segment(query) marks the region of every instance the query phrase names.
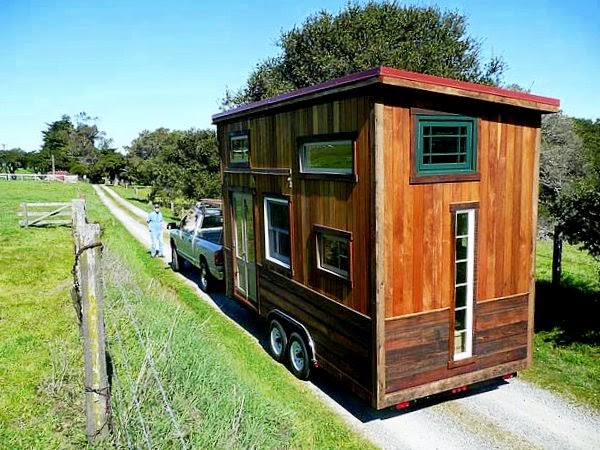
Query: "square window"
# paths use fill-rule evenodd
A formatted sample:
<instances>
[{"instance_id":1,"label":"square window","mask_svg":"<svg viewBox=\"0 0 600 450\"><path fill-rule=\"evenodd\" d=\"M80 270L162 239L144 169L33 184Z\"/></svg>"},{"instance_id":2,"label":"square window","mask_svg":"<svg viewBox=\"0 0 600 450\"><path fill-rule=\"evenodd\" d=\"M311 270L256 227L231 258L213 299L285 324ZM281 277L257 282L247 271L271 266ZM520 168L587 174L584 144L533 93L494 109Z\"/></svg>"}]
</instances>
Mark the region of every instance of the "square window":
<instances>
[{"instance_id":1,"label":"square window","mask_svg":"<svg viewBox=\"0 0 600 450\"><path fill-rule=\"evenodd\" d=\"M289 209L289 201L284 199L274 198L265 198L264 203L265 229L265 253L266 259L289 269L290 267L290 232Z\"/></svg>"},{"instance_id":2,"label":"square window","mask_svg":"<svg viewBox=\"0 0 600 450\"><path fill-rule=\"evenodd\" d=\"M417 114L416 119L416 175L438 175L476 173L476 122L474 118L450 115L431 115Z\"/></svg>"},{"instance_id":3,"label":"square window","mask_svg":"<svg viewBox=\"0 0 600 450\"><path fill-rule=\"evenodd\" d=\"M321 226L316 226L317 248L317 265L318 269L342 278L346 280L351 280L351 237L350 233L333 229L329 229Z\"/></svg>"}]
</instances>

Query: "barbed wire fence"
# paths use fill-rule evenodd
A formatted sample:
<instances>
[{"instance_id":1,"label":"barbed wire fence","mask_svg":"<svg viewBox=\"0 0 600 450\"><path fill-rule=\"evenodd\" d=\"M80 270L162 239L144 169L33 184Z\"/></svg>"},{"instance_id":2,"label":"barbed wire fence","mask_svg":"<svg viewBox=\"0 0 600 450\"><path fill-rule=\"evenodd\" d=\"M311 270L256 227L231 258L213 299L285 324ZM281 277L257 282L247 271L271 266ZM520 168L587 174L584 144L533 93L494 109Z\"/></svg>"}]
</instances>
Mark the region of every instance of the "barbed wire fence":
<instances>
[{"instance_id":1,"label":"barbed wire fence","mask_svg":"<svg viewBox=\"0 0 600 450\"><path fill-rule=\"evenodd\" d=\"M170 356L170 346L179 316L179 308L176 309L165 337L151 336L140 318L140 306L148 295L159 295L166 301L164 293L154 292L152 284L143 289L128 276L128 270L108 250L104 259L105 266L110 267L106 272L105 289L109 292L106 311L107 329L107 347L111 362L111 383L113 395L113 437L117 447L134 449L141 448L188 448L187 435L180 423L179 412L174 408L172 400L173 393L169 391L169 385L163 372Z\"/></svg>"}]
</instances>

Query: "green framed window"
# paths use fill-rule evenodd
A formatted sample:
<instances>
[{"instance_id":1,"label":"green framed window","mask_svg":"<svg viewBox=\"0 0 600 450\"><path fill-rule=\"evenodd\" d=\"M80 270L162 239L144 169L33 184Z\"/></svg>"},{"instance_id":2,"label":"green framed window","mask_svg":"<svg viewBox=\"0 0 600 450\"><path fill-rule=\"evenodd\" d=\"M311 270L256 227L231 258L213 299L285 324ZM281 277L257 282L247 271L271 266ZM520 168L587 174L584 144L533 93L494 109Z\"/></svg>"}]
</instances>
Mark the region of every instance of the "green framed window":
<instances>
[{"instance_id":1,"label":"green framed window","mask_svg":"<svg viewBox=\"0 0 600 450\"><path fill-rule=\"evenodd\" d=\"M450 115L426 115L418 114L416 118L416 175L438 175L475 173L477 169L476 164L477 132L476 119L470 117Z\"/></svg>"}]
</instances>

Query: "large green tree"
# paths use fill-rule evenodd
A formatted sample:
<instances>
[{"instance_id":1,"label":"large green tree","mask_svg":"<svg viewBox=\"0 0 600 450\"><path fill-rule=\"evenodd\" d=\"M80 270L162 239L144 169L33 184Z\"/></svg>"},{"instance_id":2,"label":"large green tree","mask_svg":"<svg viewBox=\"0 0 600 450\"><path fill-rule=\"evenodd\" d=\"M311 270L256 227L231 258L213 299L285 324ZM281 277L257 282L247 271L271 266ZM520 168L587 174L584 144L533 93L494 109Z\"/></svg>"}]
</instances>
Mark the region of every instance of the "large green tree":
<instances>
[{"instance_id":1,"label":"large green tree","mask_svg":"<svg viewBox=\"0 0 600 450\"><path fill-rule=\"evenodd\" d=\"M574 125L583 143L583 154L586 160L586 174L565 189L556 203L555 213L558 217L566 239L573 243L579 243L594 256L600 259L600 118L594 121L587 119L574 119ZM577 164L576 160L571 164Z\"/></svg>"},{"instance_id":2,"label":"large green tree","mask_svg":"<svg viewBox=\"0 0 600 450\"><path fill-rule=\"evenodd\" d=\"M226 108L266 98L284 92L332 79L351 73L383 65L422 73L487 84L499 84L505 67L503 60L495 57L486 62L482 58L480 41L468 35L466 17L454 11L443 11L436 7L406 6L389 1L377 2L373 1L363 5L349 4L337 14L322 11L308 17L302 25L282 33L277 42L282 54L259 63L242 88L234 92L227 91L222 106Z\"/></svg>"},{"instance_id":3,"label":"large green tree","mask_svg":"<svg viewBox=\"0 0 600 450\"><path fill-rule=\"evenodd\" d=\"M179 199L193 201L199 198L216 196L220 195L220 189L219 158L215 131L210 129L202 130L191 129L184 131L161 128L153 131L143 130L127 149L127 162L121 176L133 182L152 186L154 194L169 200Z\"/></svg>"},{"instance_id":4,"label":"large green tree","mask_svg":"<svg viewBox=\"0 0 600 450\"><path fill-rule=\"evenodd\" d=\"M74 161L72 153L72 144L71 139L75 128L69 115L63 115L61 119L47 124L48 130L42 131L43 139L42 147L39 153L39 165L38 169L43 172L49 171L52 167L52 159L54 159L54 167L58 170L68 170L70 166Z\"/></svg>"}]
</instances>

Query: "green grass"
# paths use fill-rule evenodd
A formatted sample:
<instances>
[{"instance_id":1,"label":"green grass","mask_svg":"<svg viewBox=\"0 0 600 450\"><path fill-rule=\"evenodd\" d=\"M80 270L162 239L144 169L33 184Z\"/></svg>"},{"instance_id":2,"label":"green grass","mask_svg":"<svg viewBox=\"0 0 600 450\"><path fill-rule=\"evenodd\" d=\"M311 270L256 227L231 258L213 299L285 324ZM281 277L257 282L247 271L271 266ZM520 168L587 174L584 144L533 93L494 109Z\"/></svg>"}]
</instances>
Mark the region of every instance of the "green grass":
<instances>
[{"instance_id":1,"label":"green grass","mask_svg":"<svg viewBox=\"0 0 600 450\"><path fill-rule=\"evenodd\" d=\"M17 224L16 212L21 201L63 201L78 197L81 192L87 197L89 218L101 222L105 248L103 255L105 316L112 385L115 446L141 448L150 442L153 448L181 448L175 429L180 429L188 448L371 448L370 444L357 435L284 368L274 362L256 341L199 299L191 288L158 261L149 258L146 249L136 242L107 211L88 185L16 182L0 183L1 267L11 267L0 272L0 448L79 448L86 447L81 347L69 290L71 285L72 241L70 228L21 229ZM163 392L177 422L175 427L166 408ZM163 393L153 374L158 373Z\"/></svg>"},{"instance_id":2,"label":"green grass","mask_svg":"<svg viewBox=\"0 0 600 450\"><path fill-rule=\"evenodd\" d=\"M600 408L600 321L600 280L599 276L600 264L586 253L573 246L565 245L563 249L563 275L560 289L551 287L552 242L539 242L537 252L536 277L536 306L534 352L534 364L531 369L522 373L524 378L539 385L580 401L595 408Z\"/></svg>"},{"instance_id":3,"label":"green grass","mask_svg":"<svg viewBox=\"0 0 600 450\"><path fill-rule=\"evenodd\" d=\"M72 254L73 247L70 227L20 229L16 213L21 201L68 201L79 196L81 187L75 185L14 181L0 181L0 321L0 448L79 448L86 445L82 381L83 365L75 312L70 297Z\"/></svg>"},{"instance_id":4,"label":"green grass","mask_svg":"<svg viewBox=\"0 0 600 450\"><path fill-rule=\"evenodd\" d=\"M137 191L135 187L114 186L110 186L116 193L134 205L139 207L148 212L151 210L151 202L150 197L151 187L137 187ZM165 220L178 222L184 216L187 209L192 202L178 200L175 208L175 212L171 212L170 208L165 205L161 208Z\"/></svg>"},{"instance_id":5,"label":"green grass","mask_svg":"<svg viewBox=\"0 0 600 450\"><path fill-rule=\"evenodd\" d=\"M154 382L142 370L141 383L136 381L146 355L131 324L138 323L142 334L151 345L153 358L175 412L176 419L192 448L370 448L370 444L355 434L282 366L278 364L249 336L199 299L191 288L158 261L150 259L145 248L132 239L94 198L90 198L88 211L91 217L101 219L104 231L105 257L111 270L106 279L107 295L107 325L109 332L109 347L119 388L114 393L120 404L116 407L115 422L120 425L127 421L128 437L123 426L117 435L122 445L129 438L139 446L146 440L139 419L135 419L131 385L139 384L143 386L142 414L151 421L150 438L157 448L178 448L178 442ZM128 366L132 382L127 375Z\"/></svg>"}]
</instances>

